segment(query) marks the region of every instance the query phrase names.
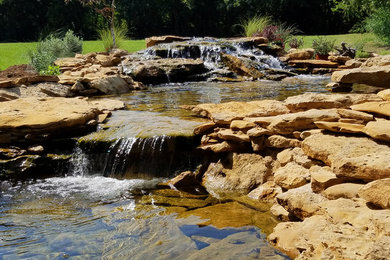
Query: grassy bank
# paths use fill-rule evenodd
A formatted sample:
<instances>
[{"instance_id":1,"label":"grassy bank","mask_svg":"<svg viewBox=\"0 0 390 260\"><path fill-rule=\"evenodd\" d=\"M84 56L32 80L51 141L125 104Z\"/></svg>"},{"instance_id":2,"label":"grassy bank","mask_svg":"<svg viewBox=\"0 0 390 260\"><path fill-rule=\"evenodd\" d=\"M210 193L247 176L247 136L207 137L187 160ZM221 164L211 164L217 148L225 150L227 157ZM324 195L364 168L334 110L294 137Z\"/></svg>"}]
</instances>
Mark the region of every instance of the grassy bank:
<instances>
[{"instance_id":1,"label":"grassy bank","mask_svg":"<svg viewBox=\"0 0 390 260\"><path fill-rule=\"evenodd\" d=\"M33 50L37 44L36 42L30 42L26 43L0 43L0 70L3 70L10 66L20 64L25 64L29 63L29 59L28 54L29 50ZM96 52L104 52L103 44L99 41L83 41L83 53ZM128 50L129 52L133 52L141 50L145 48L145 40L126 40L122 48Z\"/></svg>"}]
</instances>

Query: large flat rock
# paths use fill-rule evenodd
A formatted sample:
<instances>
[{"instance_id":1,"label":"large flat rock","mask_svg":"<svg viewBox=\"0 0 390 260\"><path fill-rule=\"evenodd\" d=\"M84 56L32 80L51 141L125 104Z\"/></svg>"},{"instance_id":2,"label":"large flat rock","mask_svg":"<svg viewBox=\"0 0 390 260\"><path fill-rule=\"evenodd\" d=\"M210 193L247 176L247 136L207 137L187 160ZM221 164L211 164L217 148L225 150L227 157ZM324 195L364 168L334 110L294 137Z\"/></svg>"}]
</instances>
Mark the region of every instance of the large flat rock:
<instances>
[{"instance_id":1,"label":"large flat rock","mask_svg":"<svg viewBox=\"0 0 390 260\"><path fill-rule=\"evenodd\" d=\"M356 179L371 180L375 180L390 177L390 146L379 144L369 138L359 137L352 137L338 136L319 134L315 134L305 139L302 143L302 150L310 157L322 161L332 168L332 171L339 177L347 177Z\"/></svg>"},{"instance_id":2,"label":"large flat rock","mask_svg":"<svg viewBox=\"0 0 390 260\"><path fill-rule=\"evenodd\" d=\"M389 65L385 66L381 66L363 67L347 70L337 71L332 74L332 81L342 83L354 83L365 84L373 86L388 88L390 87L389 83L390 77L390 66Z\"/></svg>"}]
</instances>

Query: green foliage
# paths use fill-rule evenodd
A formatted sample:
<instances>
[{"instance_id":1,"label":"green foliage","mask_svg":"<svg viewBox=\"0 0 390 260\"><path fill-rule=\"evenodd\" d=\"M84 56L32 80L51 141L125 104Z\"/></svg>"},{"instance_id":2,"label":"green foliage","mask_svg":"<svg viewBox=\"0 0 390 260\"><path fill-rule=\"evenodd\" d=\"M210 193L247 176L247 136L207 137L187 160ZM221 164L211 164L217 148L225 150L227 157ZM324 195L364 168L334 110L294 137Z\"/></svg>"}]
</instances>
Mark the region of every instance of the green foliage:
<instances>
[{"instance_id":1,"label":"green foliage","mask_svg":"<svg viewBox=\"0 0 390 260\"><path fill-rule=\"evenodd\" d=\"M297 49L302 48L304 43L303 38L291 38L288 44L289 44L290 48L292 48Z\"/></svg>"},{"instance_id":2,"label":"green foliage","mask_svg":"<svg viewBox=\"0 0 390 260\"><path fill-rule=\"evenodd\" d=\"M40 75L59 75L61 74L60 69L60 67L59 66L49 65L46 70L42 70L40 71Z\"/></svg>"},{"instance_id":3,"label":"green foliage","mask_svg":"<svg viewBox=\"0 0 390 260\"><path fill-rule=\"evenodd\" d=\"M74 35L72 31L68 31L65 36L65 37L61 39L53 34L50 35L46 38L38 43L36 50L29 53L30 61L34 68L40 73L47 70L48 67L53 64L56 59L60 57L72 57L78 52L82 52L82 43L81 39Z\"/></svg>"},{"instance_id":4,"label":"green foliage","mask_svg":"<svg viewBox=\"0 0 390 260\"><path fill-rule=\"evenodd\" d=\"M242 26L244 30L244 35L247 37L251 37L259 34L264 31L264 29L270 25L271 23L271 18L266 16L264 17L256 16L246 20L242 25Z\"/></svg>"},{"instance_id":5,"label":"green foliage","mask_svg":"<svg viewBox=\"0 0 390 260\"><path fill-rule=\"evenodd\" d=\"M322 36L318 36L317 38L313 40L312 45L313 50L314 48L315 54L324 55L328 54L328 53L334 49L335 41L336 40L328 40L326 37Z\"/></svg>"},{"instance_id":6,"label":"green foliage","mask_svg":"<svg viewBox=\"0 0 390 260\"><path fill-rule=\"evenodd\" d=\"M370 31L371 31L387 44L390 45L390 6L389 8L385 8L376 10L367 20L367 26Z\"/></svg>"},{"instance_id":7,"label":"green foliage","mask_svg":"<svg viewBox=\"0 0 390 260\"><path fill-rule=\"evenodd\" d=\"M123 47L123 43L127 38L127 33L128 29L126 23L122 23L121 25L117 26L114 27L114 31L116 43L116 48L121 48L122 45ZM99 37L103 44L105 51L108 52L112 50L113 48L113 40L111 32L111 30L106 28L107 29L102 29L98 31Z\"/></svg>"},{"instance_id":8,"label":"green foliage","mask_svg":"<svg viewBox=\"0 0 390 260\"><path fill-rule=\"evenodd\" d=\"M288 25L285 23L281 23L277 25L277 28L276 33L279 39L282 42L283 48L286 43L290 42L291 38L296 34L302 32L294 25Z\"/></svg>"}]
</instances>

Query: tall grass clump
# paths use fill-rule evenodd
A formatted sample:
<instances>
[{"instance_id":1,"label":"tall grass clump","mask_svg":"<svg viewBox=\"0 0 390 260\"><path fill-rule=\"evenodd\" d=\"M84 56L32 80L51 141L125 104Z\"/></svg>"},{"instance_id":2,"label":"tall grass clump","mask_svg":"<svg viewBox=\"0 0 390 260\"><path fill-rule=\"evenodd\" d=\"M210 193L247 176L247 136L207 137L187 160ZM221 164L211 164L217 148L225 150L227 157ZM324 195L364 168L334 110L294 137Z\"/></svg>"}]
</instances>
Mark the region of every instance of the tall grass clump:
<instances>
[{"instance_id":1,"label":"tall grass clump","mask_svg":"<svg viewBox=\"0 0 390 260\"><path fill-rule=\"evenodd\" d=\"M121 47L126 39L127 41L127 34L128 28L126 23L123 23L114 27L114 30L116 45L117 48L121 48ZM106 52L110 52L113 48L113 40L111 32L111 30L107 28L106 29L102 29L98 31L99 37L103 44L104 48Z\"/></svg>"},{"instance_id":2,"label":"tall grass clump","mask_svg":"<svg viewBox=\"0 0 390 260\"><path fill-rule=\"evenodd\" d=\"M82 40L78 37L73 34L73 31L69 30L62 39L55 35L53 33L47 37L39 42L35 51L30 51L29 54L30 62L37 72L43 74L49 67L53 65L54 61L58 58L63 57L71 57L78 53L82 53Z\"/></svg>"},{"instance_id":3,"label":"tall grass clump","mask_svg":"<svg viewBox=\"0 0 390 260\"><path fill-rule=\"evenodd\" d=\"M256 16L246 20L242 25L243 29L244 29L244 33L246 37L252 37L257 35L261 33L265 28L271 24L271 18L267 16L262 17L258 16Z\"/></svg>"}]
</instances>

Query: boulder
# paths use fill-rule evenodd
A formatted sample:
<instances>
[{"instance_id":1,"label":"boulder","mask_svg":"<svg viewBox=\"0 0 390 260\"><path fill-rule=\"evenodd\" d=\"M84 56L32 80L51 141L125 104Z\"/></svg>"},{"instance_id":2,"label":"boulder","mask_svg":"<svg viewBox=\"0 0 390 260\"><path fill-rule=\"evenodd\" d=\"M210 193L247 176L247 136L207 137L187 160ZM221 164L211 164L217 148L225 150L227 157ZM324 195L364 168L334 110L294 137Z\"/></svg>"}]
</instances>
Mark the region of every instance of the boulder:
<instances>
[{"instance_id":1,"label":"boulder","mask_svg":"<svg viewBox=\"0 0 390 260\"><path fill-rule=\"evenodd\" d=\"M259 79L264 77L265 75L257 69L255 64L250 64L253 62L250 60L245 60L229 54L223 53L221 53L221 57L222 61L227 67L238 75L255 79Z\"/></svg>"},{"instance_id":2,"label":"boulder","mask_svg":"<svg viewBox=\"0 0 390 260\"><path fill-rule=\"evenodd\" d=\"M370 203L378 207L385 209L390 209L390 178L385 178L387 179L383 179L371 182L361 187L358 193L360 197L369 203Z\"/></svg>"},{"instance_id":3,"label":"boulder","mask_svg":"<svg viewBox=\"0 0 390 260\"><path fill-rule=\"evenodd\" d=\"M378 119L376 121L372 121L367 124L363 129L364 134L365 133L374 139L383 141L390 142L390 120Z\"/></svg>"},{"instance_id":4,"label":"boulder","mask_svg":"<svg viewBox=\"0 0 390 260\"><path fill-rule=\"evenodd\" d=\"M305 168L309 168L314 165L315 165L315 163L305 155L302 149L298 147L291 149L286 149L281 152L277 154L277 161L283 166L291 162L294 162L304 167Z\"/></svg>"},{"instance_id":5,"label":"boulder","mask_svg":"<svg viewBox=\"0 0 390 260\"><path fill-rule=\"evenodd\" d=\"M370 112L379 114L387 116L390 116L390 101L384 101L382 102L368 102L356 105L351 106L351 109L359 111Z\"/></svg>"},{"instance_id":6,"label":"boulder","mask_svg":"<svg viewBox=\"0 0 390 260\"><path fill-rule=\"evenodd\" d=\"M314 55L314 49L309 48L307 49L290 49L285 57L287 57L287 60L305 60L312 59Z\"/></svg>"},{"instance_id":7,"label":"boulder","mask_svg":"<svg viewBox=\"0 0 390 260\"><path fill-rule=\"evenodd\" d=\"M357 68L362 67L360 66L364 63L362 61L354 59L349 59L351 60L346 61L344 67L346 69L350 69Z\"/></svg>"},{"instance_id":8,"label":"boulder","mask_svg":"<svg viewBox=\"0 0 390 260\"><path fill-rule=\"evenodd\" d=\"M95 58L96 59L95 63L102 65L102 67L108 67L117 66L121 61L121 59L122 58L109 55L98 54Z\"/></svg>"},{"instance_id":9,"label":"boulder","mask_svg":"<svg viewBox=\"0 0 390 260\"><path fill-rule=\"evenodd\" d=\"M339 64L343 65L348 61L352 59L348 56L335 56L331 55L328 57L328 61L329 60L333 62L335 62Z\"/></svg>"},{"instance_id":10,"label":"boulder","mask_svg":"<svg viewBox=\"0 0 390 260\"><path fill-rule=\"evenodd\" d=\"M180 190L195 190L196 187L200 186L200 180L197 178L199 177L195 172L187 171L178 175L172 179L168 181L168 185Z\"/></svg>"},{"instance_id":11,"label":"boulder","mask_svg":"<svg viewBox=\"0 0 390 260\"><path fill-rule=\"evenodd\" d=\"M347 83L353 83L364 84L377 87L390 88L388 83L390 79L390 65L386 65L388 66L383 66L363 67L347 70L337 71L332 74L332 81L336 82Z\"/></svg>"},{"instance_id":12,"label":"boulder","mask_svg":"<svg viewBox=\"0 0 390 260\"><path fill-rule=\"evenodd\" d=\"M248 130L246 133L249 137L253 138L254 137L260 137L266 135L271 135L271 133L269 130L257 126L253 128Z\"/></svg>"},{"instance_id":13,"label":"boulder","mask_svg":"<svg viewBox=\"0 0 390 260\"><path fill-rule=\"evenodd\" d=\"M289 138L279 135L273 135L269 137L268 137L266 141L266 146L268 147L279 148L283 148L300 147L301 143L302 142L296 139Z\"/></svg>"},{"instance_id":14,"label":"boulder","mask_svg":"<svg viewBox=\"0 0 390 260\"><path fill-rule=\"evenodd\" d=\"M230 124L234 120L241 120L246 117L263 116L271 116L283 114L290 112L282 102L274 100L259 100L261 101L239 102L231 102L216 104L201 104L196 106L192 108L192 112L204 117L207 117L214 121L215 123L225 125Z\"/></svg>"},{"instance_id":15,"label":"boulder","mask_svg":"<svg viewBox=\"0 0 390 260\"><path fill-rule=\"evenodd\" d=\"M323 129L328 130L333 132L348 133L362 133L365 126L366 125L359 124L355 124L339 122L330 122L318 121L314 123L319 129Z\"/></svg>"},{"instance_id":16,"label":"boulder","mask_svg":"<svg viewBox=\"0 0 390 260\"><path fill-rule=\"evenodd\" d=\"M256 154L238 154L234 153L231 158L228 158L224 161L215 163L211 163L203 177L203 185L209 193L218 197L226 193L237 193L248 194L253 189L266 182L271 175L271 168L272 159L268 157L263 157Z\"/></svg>"},{"instance_id":17,"label":"boulder","mask_svg":"<svg viewBox=\"0 0 390 260\"><path fill-rule=\"evenodd\" d=\"M348 183L340 183L342 184L337 184L329 187L321 193L323 196L330 200L334 200L340 198L351 199L358 197L358 194L359 190L363 185L364 184Z\"/></svg>"},{"instance_id":18,"label":"boulder","mask_svg":"<svg viewBox=\"0 0 390 260\"><path fill-rule=\"evenodd\" d=\"M213 122L208 122L196 127L193 132L194 132L195 135L202 135L207 133L214 129L216 126L217 125Z\"/></svg>"},{"instance_id":19,"label":"boulder","mask_svg":"<svg viewBox=\"0 0 390 260\"><path fill-rule=\"evenodd\" d=\"M277 200L279 204L283 206L286 210L295 216L302 220L306 218L314 215L318 213L321 209L320 204L328 199L321 195L314 193L311 189L310 183L298 188L288 190L288 191L277 196Z\"/></svg>"},{"instance_id":20,"label":"boulder","mask_svg":"<svg viewBox=\"0 0 390 260\"><path fill-rule=\"evenodd\" d=\"M381 98L386 101L390 101L390 89L386 89L386 90L381 91L376 94Z\"/></svg>"},{"instance_id":21,"label":"boulder","mask_svg":"<svg viewBox=\"0 0 390 260\"><path fill-rule=\"evenodd\" d=\"M299 95L290 97L285 100L285 104L291 112L296 112L305 111L311 109L319 109L342 108L346 108L352 105L368 102L375 101L382 101L381 98L374 94L332 94L310 93L306 93Z\"/></svg>"},{"instance_id":22,"label":"boulder","mask_svg":"<svg viewBox=\"0 0 390 260\"><path fill-rule=\"evenodd\" d=\"M310 178L309 171L309 170L299 165L294 162L291 162L286 165L278 169L274 174L274 182L281 187L286 190L288 190L300 187L306 184L307 184L307 180Z\"/></svg>"},{"instance_id":23,"label":"boulder","mask_svg":"<svg viewBox=\"0 0 390 260\"><path fill-rule=\"evenodd\" d=\"M390 155L390 147L386 145L381 145L368 138L360 137L354 137L336 136L320 134L316 134L306 138L302 143L302 148L306 155L312 158L322 161L332 168L332 171L339 177L345 177L366 180L375 180L390 177L390 162L388 159Z\"/></svg>"},{"instance_id":24,"label":"boulder","mask_svg":"<svg viewBox=\"0 0 390 260\"><path fill-rule=\"evenodd\" d=\"M374 116L370 114L362 112L349 109L337 109L338 114L343 118L339 120L346 119L353 119L357 121L366 122L374 120Z\"/></svg>"},{"instance_id":25,"label":"boulder","mask_svg":"<svg viewBox=\"0 0 390 260\"><path fill-rule=\"evenodd\" d=\"M167 43L178 42L190 40L192 38L187 37L183 37L170 35L165 35L167 36L158 36L150 37L145 39L146 44L146 48L148 48L154 46L158 44Z\"/></svg>"},{"instance_id":26,"label":"boulder","mask_svg":"<svg viewBox=\"0 0 390 260\"><path fill-rule=\"evenodd\" d=\"M319 121L328 121L330 122L339 120L340 116L335 109L327 110L322 110L312 109L307 111L281 115L268 117L260 117L246 118L245 120L251 121L258 124L262 127L266 128L273 133L278 134L291 134L296 131L300 131L305 130L316 128L314 122Z\"/></svg>"},{"instance_id":27,"label":"boulder","mask_svg":"<svg viewBox=\"0 0 390 260\"><path fill-rule=\"evenodd\" d=\"M250 129L256 127L256 123L255 125L254 123L242 120L233 120L230 125L230 129L232 129L234 131L245 131L245 132Z\"/></svg>"},{"instance_id":28,"label":"boulder","mask_svg":"<svg viewBox=\"0 0 390 260\"><path fill-rule=\"evenodd\" d=\"M73 98L32 98L21 98L16 100L0 103L0 111L2 111L0 118L0 142L4 143L15 142L24 140L24 135L36 136L59 135L74 131L76 129L85 126L89 121L97 118L97 116L104 112L99 108L104 107L105 100L98 101L101 107L97 103L95 104L83 99ZM116 109L125 107L122 101L107 101L115 104Z\"/></svg>"},{"instance_id":29,"label":"boulder","mask_svg":"<svg viewBox=\"0 0 390 260\"><path fill-rule=\"evenodd\" d=\"M384 56L373 57L369 58L365 61L362 63L362 67L373 67L382 66L386 66L390 65L390 55L382 55Z\"/></svg>"},{"instance_id":30,"label":"boulder","mask_svg":"<svg viewBox=\"0 0 390 260\"><path fill-rule=\"evenodd\" d=\"M122 94L130 92L132 89L128 83L121 77L118 75L111 75L113 76L109 76L93 80L90 82L88 84L90 88L95 89L107 95L108 94Z\"/></svg>"},{"instance_id":31,"label":"boulder","mask_svg":"<svg viewBox=\"0 0 390 260\"><path fill-rule=\"evenodd\" d=\"M280 220L285 221L290 221L290 213L284 208L280 205L278 204L274 204L271 208L270 210L271 214Z\"/></svg>"},{"instance_id":32,"label":"boulder","mask_svg":"<svg viewBox=\"0 0 390 260\"><path fill-rule=\"evenodd\" d=\"M274 181L267 181L266 183L262 184L258 187L250 192L248 195L249 198L262 201L273 201L277 195L281 194L283 192L281 187L277 185Z\"/></svg>"},{"instance_id":33,"label":"boulder","mask_svg":"<svg viewBox=\"0 0 390 260\"><path fill-rule=\"evenodd\" d=\"M310 168L311 183L311 187L314 193L319 193L323 191L332 186L345 182L345 178L338 178L335 173L331 171L330 167L324 166L326 167L314 166Z\"/></svg>"},{"instance_id":34,"label":"boulder","mask_svg":"<svg viewBox=\"0 0 390 260\"><path fill-rule=\"evenodd\" d=\"M198 148L205 151L209 151L215 153L220 153L236 151L236 146L235 146L231 143L225 141L221 143L203 145Z\"/></svg>"}]
</instances>

